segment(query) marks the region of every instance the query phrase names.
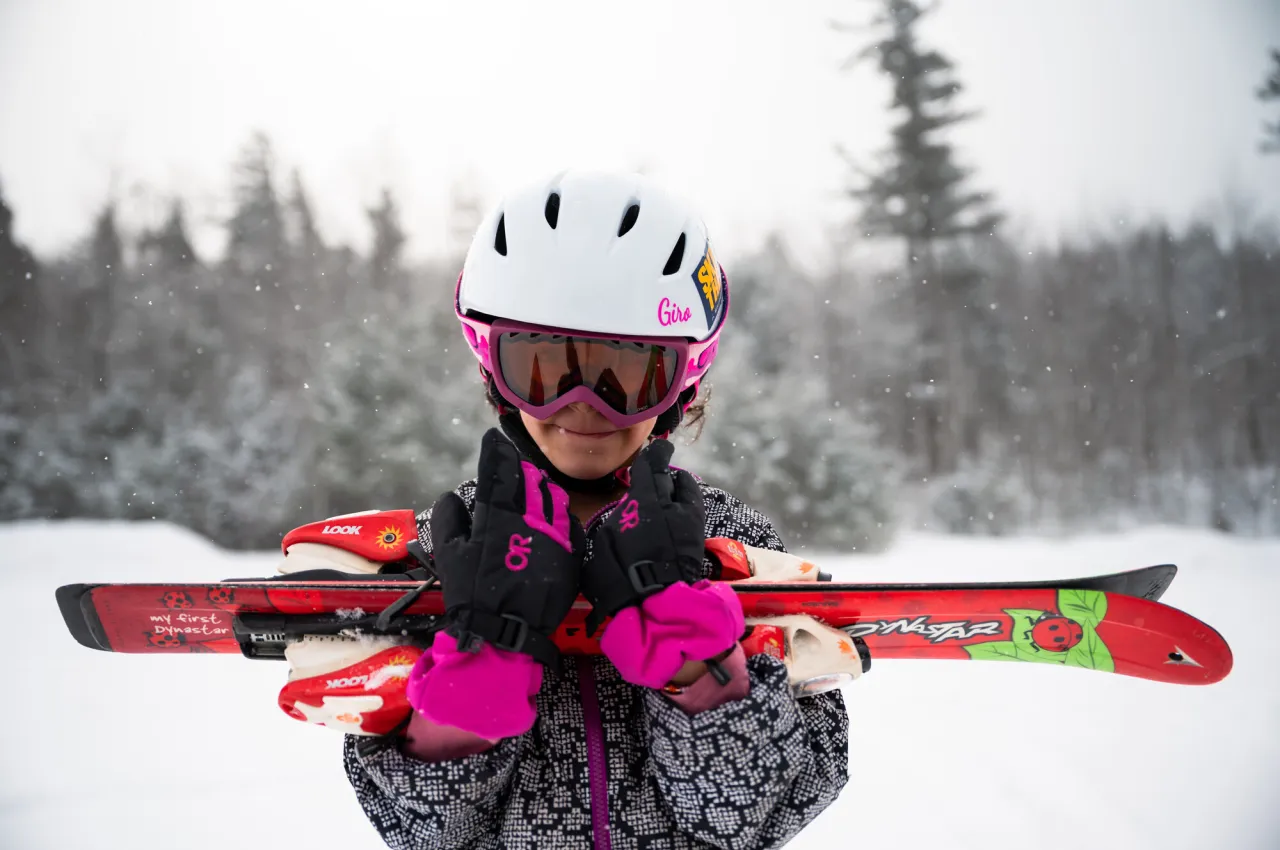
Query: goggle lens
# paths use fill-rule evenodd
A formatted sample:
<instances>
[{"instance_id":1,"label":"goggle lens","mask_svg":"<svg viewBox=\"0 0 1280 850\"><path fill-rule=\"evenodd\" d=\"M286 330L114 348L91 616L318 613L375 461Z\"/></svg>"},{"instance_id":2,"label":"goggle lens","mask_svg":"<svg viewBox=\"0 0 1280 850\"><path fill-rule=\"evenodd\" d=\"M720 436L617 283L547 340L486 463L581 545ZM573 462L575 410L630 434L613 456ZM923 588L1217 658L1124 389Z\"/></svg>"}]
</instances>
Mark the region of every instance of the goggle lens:
<instances>
[{"instance_id":1,"label":"goggle lens","mask_svg":"<svg viewBox=\"0 0 1280 850\"><path fill-rule=\"evenodd\" d=\"M496 365L509 391L528 404L537 408L550 404L579 386L587 387L611 408L622 415L635 415L658 407L670 394L679 362L679 354L675 348L651 342L603 339L538 332L508 331L498 335Z\"/></svg>"}]
</instances>

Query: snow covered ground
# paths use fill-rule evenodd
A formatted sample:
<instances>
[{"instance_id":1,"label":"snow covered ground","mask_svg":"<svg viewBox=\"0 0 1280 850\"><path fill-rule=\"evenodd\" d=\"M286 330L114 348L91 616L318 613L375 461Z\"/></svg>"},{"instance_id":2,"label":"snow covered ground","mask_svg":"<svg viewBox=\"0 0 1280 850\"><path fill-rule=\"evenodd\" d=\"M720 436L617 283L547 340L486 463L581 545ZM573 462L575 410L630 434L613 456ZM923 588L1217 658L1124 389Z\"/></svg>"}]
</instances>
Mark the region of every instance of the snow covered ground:
<instances>
[{"instance_id":1,"label":"snow covered ground","mask_svg":"<svg viewBox=\"0 0 1280 850\"><path fill-rule=\"evenodd\" d=\"M1235 670L1223 683L1203 688L1177 687L1080 670L1033 665L939 662L884 662L846 691L851 719L851 781L842 798L792 844L792 848L927 847L985 850L997 846L1076 849L1280 848L1280 650L1272 608L1280 595L1280 541L1241 541L1206 532L1154 529L1120 535L1054 540L976 540L909 535L888 555L822 560L837 578L1000 580L1090 575L1167 561L1182 569L1164 600L1215 625L1234 646ZM80 647L64 631L53 597L57 585L80 581L205 580L270 573L277 556L222 552L189 532L164 524L28 523L0 526L0 636L3 640L6 719L0 726L0 847L30 849L167 847L195 850L382 847L354 800L341 769L339 736L289 719L274 706L284 666L229 657L168 658L101 654Z\"/></svg>"}]
</instances>

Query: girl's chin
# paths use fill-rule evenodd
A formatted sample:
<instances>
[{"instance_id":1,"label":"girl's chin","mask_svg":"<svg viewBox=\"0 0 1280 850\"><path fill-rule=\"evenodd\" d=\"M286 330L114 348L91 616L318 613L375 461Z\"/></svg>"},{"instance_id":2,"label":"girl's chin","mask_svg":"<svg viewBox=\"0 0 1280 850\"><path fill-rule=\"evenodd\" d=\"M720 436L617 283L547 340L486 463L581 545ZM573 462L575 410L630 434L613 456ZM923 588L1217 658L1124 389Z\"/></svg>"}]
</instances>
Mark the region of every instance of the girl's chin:
<instances>
[{"instance_id":1,"label":"girl's chin","mask_svg":"<svg viewBox=\"0 0 1280 850\"><path fill-rule=\"evenodd\" d=\"M590 479L606 476L626 459L619 442L623 432L615 432L606 436L583 436L553 428L546 436L543 451L557 468L567 475L575 478Z\"/></svg>"},{"instance_id":2,"label":"girl's chin","mask_svg":"<svg viewBox=\"0 0 1280 850\"><path fill-rule=\"evenodd\" d=\"M622 461L613 462L618 452L616 446L606 451L604 446L579 448L580 447L549 446L550 451L544 451L556 467L571 477L587 479L602 477L612 472Z\"/></svg>"},{"instance_id":3,"label":"girl's chin","mask_svg":"<svg viewBox=\"0 0 1280 850\"><path fill-rule=\"evenodd\" d=\"M551 461L561 473L572 478L591 480L604 477L614 471L615 467L608 464L575 462L558 459L554 456L550 456Z\"/></svg>"}]
</instances>

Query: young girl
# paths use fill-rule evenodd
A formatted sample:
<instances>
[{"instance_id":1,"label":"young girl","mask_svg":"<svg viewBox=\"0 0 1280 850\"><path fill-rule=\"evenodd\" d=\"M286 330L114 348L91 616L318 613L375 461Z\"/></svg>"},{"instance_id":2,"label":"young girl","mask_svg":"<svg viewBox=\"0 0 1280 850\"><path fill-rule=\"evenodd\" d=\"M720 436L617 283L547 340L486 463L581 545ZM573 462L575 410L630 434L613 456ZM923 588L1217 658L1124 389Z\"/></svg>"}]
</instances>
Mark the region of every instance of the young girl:
<instances>
[{"instance_id":1,"label":"young girl","mask_svg":"<svg viewBox=\"0 0 1280 850\"><path fill-rule=\"evenodd\" d=\"M836 798L847 780L847 717L839 691L793 698L783 662L765 655L744 658L742 608L727 586L705 580L712 568L702 553L706 537L728 537L762 549L785 549L767 518L723 491L668 465L673 447L665 438L680 424L713 360L728 308L728 287L700 220L684 203L637 176L569 172L505 198L479 228L457 285L456 311L507 439L493 429L483 437L478 474L417 518L418 537L441 581L448 624L400 682L405 717L391 735L346 737L345 766L360 803L388 846L395 848L758 848L782 846ZM580 592L592 603L595 622L610 618L601 636L602 657L561 657L549 639ZM303 646L290 657L295 678L341 665L316 661ZM343 553L344 570L378 573L383 564ZM348 646L343 665L384 648L365 642ZM316 565L293 546L281 571Z\"/></svg>"}]
</instances>

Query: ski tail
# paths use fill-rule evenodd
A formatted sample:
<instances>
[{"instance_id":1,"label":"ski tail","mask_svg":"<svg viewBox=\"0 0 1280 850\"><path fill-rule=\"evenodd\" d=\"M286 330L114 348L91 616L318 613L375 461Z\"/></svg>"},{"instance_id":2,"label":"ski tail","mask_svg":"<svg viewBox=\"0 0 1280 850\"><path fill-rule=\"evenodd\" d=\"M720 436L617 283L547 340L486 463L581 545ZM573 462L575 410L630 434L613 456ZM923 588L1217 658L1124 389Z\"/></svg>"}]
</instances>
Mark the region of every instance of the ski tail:
<instances>
[{"instance_id":1,"label":"ski tail","mask_svg":"<svg viewBox=\"0 0 1280 850\"><path fill-rule=\"evenodd\" d=\"M72 584L56 588L56 600L65 623L70 633L78 643L88 648L103 651L111 651L111 647L101 639L101 628L94 629L97 617L90 593L97 585L89 584Z\"/></svg>"}]
</instances>

